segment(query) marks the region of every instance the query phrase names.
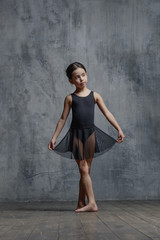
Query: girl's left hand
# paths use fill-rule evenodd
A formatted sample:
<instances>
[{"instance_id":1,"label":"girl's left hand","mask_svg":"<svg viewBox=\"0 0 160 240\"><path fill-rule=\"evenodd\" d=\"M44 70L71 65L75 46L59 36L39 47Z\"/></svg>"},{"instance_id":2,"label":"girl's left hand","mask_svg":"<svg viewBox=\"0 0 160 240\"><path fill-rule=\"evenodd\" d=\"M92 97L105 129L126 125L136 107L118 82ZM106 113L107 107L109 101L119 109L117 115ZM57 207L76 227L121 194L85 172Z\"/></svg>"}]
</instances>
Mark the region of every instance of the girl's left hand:
<instances>
[{"instance_id":1,"label":"girl's left hand","mask_svg":"<svg viewBox=\"0 0 160 240\"><path fill-rule=\"evenodd\" d=\"M119 143L123 142L123 141L125 137L125 135L124 135L122 130L120 130L118 131L118 135L117 142Z\"/></svg>"}]
</instances>

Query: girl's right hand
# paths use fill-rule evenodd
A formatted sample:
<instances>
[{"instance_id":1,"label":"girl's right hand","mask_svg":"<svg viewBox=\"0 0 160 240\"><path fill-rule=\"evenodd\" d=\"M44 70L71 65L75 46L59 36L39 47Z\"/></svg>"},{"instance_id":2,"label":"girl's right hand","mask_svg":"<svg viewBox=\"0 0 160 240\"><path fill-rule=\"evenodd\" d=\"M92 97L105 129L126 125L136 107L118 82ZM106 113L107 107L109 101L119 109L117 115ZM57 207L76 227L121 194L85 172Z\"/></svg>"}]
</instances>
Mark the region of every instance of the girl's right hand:
<instances>
[{"instance_id":1,"label":"girl's right hand","mask_svg":"<svg viewBox=\"0 0 160 240\"><path fill-rule=\"evenodd\" d=\"M56 142L56 140L55 139L51 139L50 143L48 144L48 148L49 150L53 150L55 146Z\"/></svg>"}]
</instances>

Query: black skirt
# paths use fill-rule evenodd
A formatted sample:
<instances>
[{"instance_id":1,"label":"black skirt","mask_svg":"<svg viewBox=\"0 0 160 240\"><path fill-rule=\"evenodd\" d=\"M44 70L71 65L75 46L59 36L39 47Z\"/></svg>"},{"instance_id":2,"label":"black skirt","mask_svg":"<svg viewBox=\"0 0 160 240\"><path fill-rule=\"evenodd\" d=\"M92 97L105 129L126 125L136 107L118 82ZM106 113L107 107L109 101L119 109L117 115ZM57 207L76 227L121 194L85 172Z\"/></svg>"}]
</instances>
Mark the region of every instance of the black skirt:
<instances>
[{"instance_id":1,"label":"black skirt","mask_svg":"<svg viewBox=\"0 0 160 240\"><path fill-rule=\"evenodd\" d=\"M95 158L101 155L110 150L117 141L106 133L94 125L94 126L90 127L76 128L70 128L61 141L57 144L53 150L58 154L66 158L80 160Z\"/></svg>"}]
</instances>

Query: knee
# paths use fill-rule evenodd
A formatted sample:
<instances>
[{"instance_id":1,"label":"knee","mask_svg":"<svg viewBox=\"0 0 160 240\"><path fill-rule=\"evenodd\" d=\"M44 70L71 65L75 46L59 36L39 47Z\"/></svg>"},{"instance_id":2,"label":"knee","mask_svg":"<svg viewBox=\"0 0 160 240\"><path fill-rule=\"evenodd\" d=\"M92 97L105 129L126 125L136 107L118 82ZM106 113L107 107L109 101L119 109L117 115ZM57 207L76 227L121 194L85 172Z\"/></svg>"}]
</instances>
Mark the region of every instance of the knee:
<instances>
[{"instance_id":1,"label":"knee","mask_svg":"<svg viewBox=\"0 0 160 240\"><path fill-rule=\"evenodd\" d=\"M90 172L90 165L89 167L87 163L84 164L80 164L79 167L80 174L83 176L89 174Z\"/></svg>"}]
</instances>

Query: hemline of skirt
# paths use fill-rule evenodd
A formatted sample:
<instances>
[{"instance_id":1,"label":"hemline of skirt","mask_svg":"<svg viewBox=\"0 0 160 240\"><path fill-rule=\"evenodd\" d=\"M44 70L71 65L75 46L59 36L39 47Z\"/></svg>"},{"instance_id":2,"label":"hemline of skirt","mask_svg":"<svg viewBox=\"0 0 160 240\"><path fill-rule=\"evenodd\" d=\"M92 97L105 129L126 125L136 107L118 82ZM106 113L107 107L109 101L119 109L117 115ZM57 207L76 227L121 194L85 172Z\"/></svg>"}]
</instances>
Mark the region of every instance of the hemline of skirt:
<instances>
[{"instance_id":1,"label":"hemline of skirt","mask_svg":"<svg viewBox=\"0 0 160 240\"><path fill-rule=\"evenodd\" d=\"M73 153L69 151L64 153L60 152L57 151L53 149L54 151L55 152L59 155L65 158L70 159L74 159L75 160ZM113 146L103 151L98 153L94 153L93 159L98 157L104 154L110 150ZM80 161L83 159L76 159ZM68 156L65 155L68 154Z\"/></svg>"}]
</instances>

